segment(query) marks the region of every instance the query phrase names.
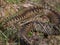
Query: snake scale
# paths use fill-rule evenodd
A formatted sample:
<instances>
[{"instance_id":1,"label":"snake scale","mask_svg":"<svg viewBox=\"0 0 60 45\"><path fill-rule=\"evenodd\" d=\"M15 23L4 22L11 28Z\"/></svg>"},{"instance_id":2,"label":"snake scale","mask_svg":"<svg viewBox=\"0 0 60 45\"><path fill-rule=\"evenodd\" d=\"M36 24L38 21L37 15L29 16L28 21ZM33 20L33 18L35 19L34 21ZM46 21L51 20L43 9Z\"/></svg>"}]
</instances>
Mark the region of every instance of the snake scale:
<instances>
[{"instance_id":1,"label":"snake scale","mask_svg":"<svg viewBox=\"0 0 60 45\"><path fill-rule=\"evenodd\" d=\"M28 8L28 9L24 10L24 12L22 12L21 14L19 12L18 15L15 16L14 17L11 17L11 19L10 20L4 21L3 26L6 29L7 27L13 27L13 28L16 28L15 25L17 25L22 28L21 29L19 28L19 30L21 30L21 32L26 35L29 31L34 30L33 28L34 28L34 23L36 23L36 26L37 24L42 25L40 24L40 20L39 19L40 19L40 16L42 16L43 15L44 16L45 15L45 16L47 16L50 22L53 24L54 24L58 26L60 22L59 22L60 21L60 14L53 8L50 5L47 5L45 8L44 6L40 6L39 4L38 6L33 6L33 7ZM54 30L52 32L55 32L51 34L55 34L56 33L56 34L60 34L59 30L58 29L56 29L56 27L54 27ZM48 13L47 14L44 14L44 15L42 14L44 10L46 11L46 10L48 10ZM41 32L45 33L47 31L48 33L47 34L50 32L48 30L44 30L43 31L41 30ZM34 17L37 17L37 18ZM39 20L37 21L37 20ZM26 31L24 32L24 31ZM7 18L8 19L8 18ZM35 19L34 19L35 18ZM37 19L38 18L38 19ZM34 19L34 20L33 19ZM56 32L57 32L57 33Z\"/></svg>"},{"instance_id":2,"label":"snake scale","mask_svg":"<svg viewBox=\"0 0 60 45\"><path fill-rule=\"evenodd\" d=\"M43 10L47 10L51 12L52 13L47 12L50 14L47 14L47 16L51 22L56 24L56 25L60 23L59 21L60 17L60 14L53 8L49 5L45 6L47 7L41 6L37 5L39 6L34 6L29 8L29 9L24 10L24 12L20 14L20 13L17 15L13 17L11 17L11 19L6 21L5 20L3 24L6 28L7 27L12 24L13 26L14 23L18 23L22 24L29 21L30 20L32 20L35 16L40 15L41 17L41 12L42 14ZM7 19L9 19L8 17ZM53 18L52 19L52 17L53 17Z\"/></svg>"}]
</instances>

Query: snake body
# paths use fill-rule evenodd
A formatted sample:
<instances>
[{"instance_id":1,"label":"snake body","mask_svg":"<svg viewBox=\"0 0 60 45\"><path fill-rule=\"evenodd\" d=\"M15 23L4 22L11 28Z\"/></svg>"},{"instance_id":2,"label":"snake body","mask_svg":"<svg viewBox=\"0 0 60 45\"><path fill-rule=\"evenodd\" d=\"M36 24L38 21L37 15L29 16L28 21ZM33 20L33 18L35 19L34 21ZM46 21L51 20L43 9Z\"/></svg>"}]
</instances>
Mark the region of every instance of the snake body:
<instances>
[{"instance_id":1,"label":"snake body","mask_svg":"<svg viewBox=\"0 0 60 45\"><path fill-rule=\"evenodd\" d=\"M24 34L26 36L30 30L31 31L31 30L36 30L36 28L34 26L39 25L39 26L44 27L42 26L43 24L41 25L41 21L40 21L40 18L42 15L48 17L49 21L53 24L55 24L55 26L53 26L53 30L51 32L53 32L53 33L51 33L52 36L53 34L56 35L56 34L60 34L59 29L58 30L56 26L58 26L60 24L60 14L53 8L50 5L48 5L46 7L38 5L38 6L34 6L29 8L30 8L23 11L21 14L19 12L18 15L12 17L6 18L9 19L9 20L4 21L3 26L6 29L7 27L13 27L13 28L16 28L16 26L19 27L20 33L22 32L22 34ZM39 30L45 34L49 35L50 34L50 31L43 28L43 30ZM49 12L47 14L42 14L44 10L48 10ZM33 24L36 23L36 25ZM21 35L22 37L24 37ZM34 17L37 17L37 18ZM23 38L26 41L25 39ZM37 18L39 18L37 19ZM21 25L21 24L23 24ZM22 28L20 29L20 28ZM35 18L35 19L34 18ZM33 20L34 19L34 20ZM30 20L31 20L31 21ZM49 26L49 25L48 26ZM40 28L40 27L39 27ZM47 27L46 27L47 28Z\"/></svg>"}]
</instances>

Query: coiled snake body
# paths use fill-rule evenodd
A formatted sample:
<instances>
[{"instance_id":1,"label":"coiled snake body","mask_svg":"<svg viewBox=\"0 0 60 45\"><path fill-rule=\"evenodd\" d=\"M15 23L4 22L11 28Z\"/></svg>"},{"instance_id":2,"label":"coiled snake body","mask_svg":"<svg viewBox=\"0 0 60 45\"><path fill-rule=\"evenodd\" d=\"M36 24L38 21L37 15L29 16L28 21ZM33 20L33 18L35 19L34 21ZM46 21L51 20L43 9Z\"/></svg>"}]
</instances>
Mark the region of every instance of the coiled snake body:
<instances>
[{"instance_id":1,"label":"coiled snake body","mask_svg":"<svg viewBox=\"0 0 60 45\"><path fill-rule=\"evenodd\" d=\"M29 9L24 10L24 12L22 14L19 14L13 17L10 20L8 20L3 23L5 30L7 27L13 27L13 28L17 28L15 26L18 25L18 27L21 27L19 29L20 30L20 34L22 32L22 34L24 34L26 37L27 33L32 30L36 30L37 28L35 26L38 26L40 28L39 31L45 34L47 34L47 35L57 35L60 34L59 30L57 26L59 26L59 23L60 23L60 14L55 11L55 9L54 9L52 7L48 5L47 7L43 7L43 6L33 6L33 7L31 7ZM54 27L51 29L51 26L48 24L47 23L50 22L52 24L53 24L52 27ZM47 22L46 24L44 24L45 22L43 22L45 19L49 21ZM46 27L44 28L44 25L46 25ZM47 11L47 13L45 11ZM43 21L41 21L42 19ZM41 28L43 28L42 30ZM48 29L49 27L50 29ZM23 37L22 35L21 36ZM45 18L43 19L43 18ZM49 18L47 19L47 18ZM40 28L40 27L42 27ZM24 31L26 31L24 32ZM41 22L42 22L42 23ZM47 25L46 24L47 24Z\"/></svg>"}]
</instances>

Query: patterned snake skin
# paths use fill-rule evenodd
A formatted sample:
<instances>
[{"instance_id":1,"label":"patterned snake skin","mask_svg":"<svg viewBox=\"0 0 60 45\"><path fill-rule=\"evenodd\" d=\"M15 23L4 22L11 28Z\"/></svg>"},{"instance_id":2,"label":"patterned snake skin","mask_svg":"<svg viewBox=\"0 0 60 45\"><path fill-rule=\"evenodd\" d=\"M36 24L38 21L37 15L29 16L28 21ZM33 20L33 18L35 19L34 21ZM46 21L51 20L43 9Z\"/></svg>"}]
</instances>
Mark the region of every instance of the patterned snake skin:
<instances>
[{"instance_id":1,"label":"patterned snake skin","mask_svg":"<svg viewBox=\"0 0 60 45\"><path fill-rule=\"evenodd\" d=\"M59 23L60 19L60 14L56 11L55 10L55 9L47 4L47 6L46 7L38 5L39 6L34 6L29 8L25 10L24 11L24 12L20 14L20 13L17 15L13 17L12 16L11 19L8 18L10 18L11 17L7 18L8 19L10 19L9 20L5 21L4 20L3 26L6 30L7 27L11 27L16 28L15 26L17 25L19 27L20 33L24 34L26 36L29 31L34 30L39 30L39 31L44 33L45 34L50 35L54 35L52 34L56 35L60 34L59 30L57 26L59 26L60 21ZM42 17L45 16L47 17L49 21L47 22L49 22L54 25L49 25L51 24L47 23L46 24L43 22L41 22L40 18L41 20L41 16ZM34 27L36 26L40 28L41 29L38 29ZM51 26L53 27L51 30ZM44 29L41 30L42 27ZM46 27L43 26L45 25ZM22 34L21 36L23 37ZM45 12L46 11L48 12ZM42 15L42 13L43 13L43 14ZM44 20L43 19L43 21L44 21Z\"/></svg>"}]
</instances>

